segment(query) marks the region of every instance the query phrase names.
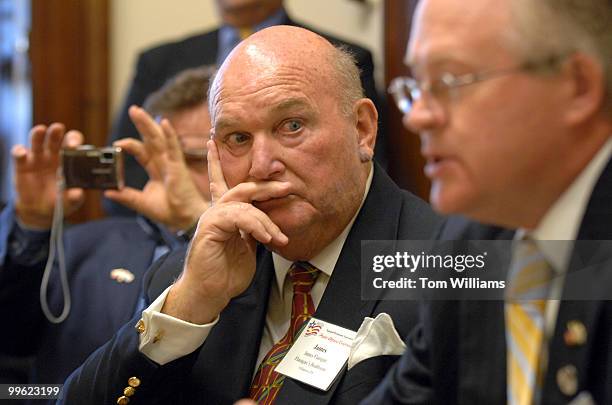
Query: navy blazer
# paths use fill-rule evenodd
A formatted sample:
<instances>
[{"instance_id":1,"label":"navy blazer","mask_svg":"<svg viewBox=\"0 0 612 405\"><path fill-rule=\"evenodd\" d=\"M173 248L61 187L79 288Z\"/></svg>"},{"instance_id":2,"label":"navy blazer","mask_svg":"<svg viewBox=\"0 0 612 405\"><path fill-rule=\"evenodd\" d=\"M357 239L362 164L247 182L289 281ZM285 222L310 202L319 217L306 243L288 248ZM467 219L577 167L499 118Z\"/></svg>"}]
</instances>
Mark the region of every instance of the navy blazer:
<instances>
[{"instance_id":1,"label":"navy blazer","mask_svg":"<svg viewBox=\"0 0 612 405\"><path fill-rule=\"evenodd\" d=\"M64 237L67 270L72 298L72 309L67 319L62 324L52 324L44 316L40 308L39 291L46 258L32 266L22 266L11 262L9 255L5 258L0 275L0 315L5 325L0 336L0 353L16 356L35 356L33 372L29 383L61 383L98 347L105 343L135 312L145 272L152 262L155 248L159 241L156 233L146 232L135 217L131 218L111 218L74 226L66 230ZM48 299L52 312L56 315L60 314L63 305L57 265L49 282ZM132 272L136 278L130 283L120 283L110 278L110 271L116 268L124 268ZM11 227L13 218L10 211L2 214L2 227L6 230Z\"/></svg>"},{"instance_id":2,"label":"navy blazer","mask_svg":"<svg viewBox=\"0 0 612 405\"><path fill-rule=\"evenodd\" d=\"M410 334L407 351L389 373L383 382L362 404L506 404L506 346L503 302L457 301L431 301L422 305L419 326ZM597 404L612 404L612 301L577 301L565 300L560 303L555 330L548 347L549 359L542 394L542 404L566 404L582 392L588 393ZM600 177L591 196L579 230L577 240L612 240L612 160ZM513 233L465 221L458 223L450 221L440 239L509 239ZM599 297L611 296L604 292L612 290L612 269L605 269L591 278L579 280L583 285L578 286L565 282L563 297L573 288L581 288ZM579 321L585 326L588 338L584 345L574 346L565 343L564 336L569 321ZM575 270L576 259L584 252L574 249L569 270Z\"/></svg>"},{"instance_id":3,"label":"navy blazer","mask_svg":"<svg viewBox=\"0 0 612 405\"><path fill-rule=\"evenodd\" d=\"M128 108L132 105L142 105L146 97L161 87L166 81L185 69L206 65L215 65L217 60L219 30L216 29L205 33L201 33L176 42L168 42L145 51L139 56L134 77L126 99L118 118L114 123L109 139L109 144L116 140L126 137L141 138L128 115ZM359 46L319 32L295 22L287 17L283 24L302 27L318 33L335 45L343 45L355 58L360 71L362 84L366 97L371 98L378 107L378 99L374 79L374 68L371 52ZM132 187L141 188L145 185L148 178L144 170L131 155L126 155L125 162L126 184ZM386 167L384 138L383 131L379 131L376 150L377 161ZM115 214L130 214L129 209L105 199L105 208Z\"/></svg>"},{"instance_id":4,"label":"navy blazer","mask_svg":"<svg viewBox=\"0 0 612 405\"><path fill-rule=\"evenodd\" d=\"M162 366L157 365L138 351L139 336L134 329L138 316L125 326L110 342L94 354L67 380L64 403L108 404L116 402L126 386L129 377L136 375L142 382L129 404L231 404L239 398L246 397L256 364L267 308L270 287L274 274L271 253L260 247L258 251L256 274L249 288L241 295L233 299L221 314L219 322L212 330L204 344L193 353ZM361 301L360 274L361 240L430 239L441 222L428 205L410 193L400 190L387 176L381 168L377 166L370 191L345 243L329 283L315 314L319 318L356 331L366 316L372 317L382 312L390 314L401 337L405 337L416 321L416 303L378 300ZM278 396L276 404L355 404L372 390L398 356L380 356L363 361L349 371L345 371L328 392L321 391L290 379L286 380ZM153 300L179 273L183 266L184 254L176 252L154 266L148 276L149 301Z\"/></svg>"}]
</instances>

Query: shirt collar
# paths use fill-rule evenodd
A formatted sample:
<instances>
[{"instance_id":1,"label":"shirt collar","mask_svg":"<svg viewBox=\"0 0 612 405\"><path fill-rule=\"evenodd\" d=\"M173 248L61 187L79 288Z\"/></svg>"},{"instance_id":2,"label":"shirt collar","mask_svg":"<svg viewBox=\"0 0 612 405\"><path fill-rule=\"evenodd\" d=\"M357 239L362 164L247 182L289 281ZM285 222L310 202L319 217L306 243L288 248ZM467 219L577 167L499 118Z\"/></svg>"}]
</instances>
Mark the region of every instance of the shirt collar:
<instances>
[{"instance_id":1,"label":"shirt collar","mask_svg":"<svg viewBox=\"0 0 612 405\"><path fill-rule=\"evenodd\" d=\"M374 165L371 165L370 171L367 179L363 197L358 210L349 223L344 229L341 234L328 245L317 255L308 261L311 264L329 277L331 277L335 266L351 228L364 203L369 191L373 177ZM293 262L286 259L276 253L272 253L274 267L278 289L282 292L285 279L288 272Z\"/></svg>"},{"instance_id":2,"label":"shirt collar","mask_svg":"<svg viewBox=\"0 0 612 405\"><path fill-rule=\"evenodd\" d=\"M539 242L538 247L556 271L564 271L569 261L573 243L541 243L541 241L572 241L576 239L588 203L596 183L612 155L612 136L582 171L570 186L562 194L546 213L536 228L531 232L524 229L518 231L515 240L528 236Z\"/></svg>"},{"instance_id":3,"label":"shirt collar","mask_svg":"<svg viewBox=\"0 0 612 405\"><path fill-rule=\"evenodd\" d=\"M143 231L152 239L156 241L158 245L165 245L172 249L178 248L185 243L174 233L168 230L164 225L157 223L142 215L137 215L136 220Z\"/></svg>"}]
</instances>

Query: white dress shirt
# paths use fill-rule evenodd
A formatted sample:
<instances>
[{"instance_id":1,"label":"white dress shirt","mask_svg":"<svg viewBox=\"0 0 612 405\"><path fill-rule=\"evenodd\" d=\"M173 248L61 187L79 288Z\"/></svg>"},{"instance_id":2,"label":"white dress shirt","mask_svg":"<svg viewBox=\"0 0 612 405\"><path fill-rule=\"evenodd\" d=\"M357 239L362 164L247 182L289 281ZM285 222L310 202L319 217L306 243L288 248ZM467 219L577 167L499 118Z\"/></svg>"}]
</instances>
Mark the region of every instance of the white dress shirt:
<instances>
[{"instance_id":1,"label":"white dress shirt","mask_svg":"<svg viewBox=\"0 0 612 405\"><path fill-rule=\"evenodd\" d=\"M168 287L141 315L146 329L140 336L139 350L153 361L162 365L191 353L203 344L211 330L218 323L218 318L210 324L200 325L190 323L170 316L160 312L171 287ZM268 309L257 361L256 368L274 344L282 338L287 331L290 320L293 294L291 282L287 279L287 274L292 262L285 259L273 252L273 259L276 282L271 286ZM374 169L372 164L360 206L357 212L339 236L308 262L321 271L311 291L311 295L316 309L320 302L350 230L370 189Z\"/></svg>"}]
</instances>

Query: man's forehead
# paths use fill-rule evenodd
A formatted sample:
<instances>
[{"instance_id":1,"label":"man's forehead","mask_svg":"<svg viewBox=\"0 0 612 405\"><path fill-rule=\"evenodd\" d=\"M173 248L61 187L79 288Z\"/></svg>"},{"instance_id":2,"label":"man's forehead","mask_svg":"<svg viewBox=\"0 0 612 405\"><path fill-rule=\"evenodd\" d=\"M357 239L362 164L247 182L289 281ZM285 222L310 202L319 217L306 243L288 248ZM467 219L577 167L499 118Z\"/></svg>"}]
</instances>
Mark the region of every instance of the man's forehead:
<instances>
[{"instance_id":1,"label":"man's forehead","mask_svg":"<svg viewBox=\"0 0 612 405\"><path fill-rule=\"evenodd\" d=\"M495 47L503 36L503 30L508 29L510 10L507 0L472 0L465 2L454 0L423 0L419 5L415 14L410 37L404 62L410 66L426 63L430 65L443 63L448 60L469 61L475 52L483 53L486 47Z\"/></svg>"},{"instance_id":2,"label":"man's forehead","mask_svg":"<svg viewBox=\"0 0 612 405\"><path fill-rule=\"evenodd\" d=\"M323 86L332 84L326 82L325 77L317 77L310 71L302 66L279 66L275 71L260 71L255 74L251 73L228 72L220 78L214 90L213 103L213 124L217 129L221 125L230 124L233 116L245 110L259 109L252 114L263 112L258 110L265 109L265 114L273 114L296 108L313 108L316 101L324 92ZM219 122L222 115L226 120Z\"/></svg>"},{"instance_id":3,"label":"man's forehead","mask_svg":"<svg viewBox=\"0 0 612 405\"><path fill-rule=\"evenodd\" d=\"M246 99L243 105L238 104L234 106L230 105L223 105L218 108L213 125L218 132L228 128L234 128L242 126L245 118L250 119L257 116L263 119L270 118L277 118L292 113L298 113L310 115L318 111L312 99L303 94L294 93L296 94L276 97L269 102L264 102L265 107L261 108L255 105L251 105ZM252 106L254 109L246 109Z\"/></svg>"}]
</instances>

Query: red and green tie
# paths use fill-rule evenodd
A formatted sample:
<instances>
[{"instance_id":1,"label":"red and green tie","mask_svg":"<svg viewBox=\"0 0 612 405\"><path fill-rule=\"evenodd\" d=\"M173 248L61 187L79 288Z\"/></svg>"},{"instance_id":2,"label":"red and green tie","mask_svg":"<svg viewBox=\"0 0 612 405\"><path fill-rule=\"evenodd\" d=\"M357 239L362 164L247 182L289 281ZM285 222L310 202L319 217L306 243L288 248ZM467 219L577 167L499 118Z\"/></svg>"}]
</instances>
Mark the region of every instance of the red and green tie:
<instances>
[{"instance_id":1,"label":"red and green tie","mask_svg":"<svg viewBox=\"0 0 612 405\"><path fill-rule=\"evenodd\" d=\"M293 295L290 325L286 333L270 350L262 360L251 384L249 396L260 404L273 404L286 376L275 372L275 368L284 357L291 347L295 338L300 332L303 326L315 312L314 304L310 292L320 271L313 266L306 262L294 262L288 273L293 286Z\"/></svg>"}]
</instances>

